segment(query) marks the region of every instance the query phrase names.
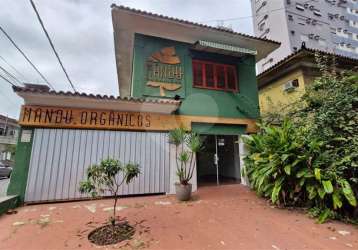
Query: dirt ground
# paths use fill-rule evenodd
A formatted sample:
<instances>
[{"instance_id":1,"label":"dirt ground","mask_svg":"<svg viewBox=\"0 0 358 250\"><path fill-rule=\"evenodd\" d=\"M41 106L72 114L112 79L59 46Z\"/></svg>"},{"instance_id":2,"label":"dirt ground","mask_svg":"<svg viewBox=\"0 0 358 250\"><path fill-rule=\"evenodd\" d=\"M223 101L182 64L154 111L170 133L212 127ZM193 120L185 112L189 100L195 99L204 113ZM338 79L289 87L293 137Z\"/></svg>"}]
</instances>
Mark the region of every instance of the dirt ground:
<instances>
[{"instance_id":1,"label":"dirt ground","mask_svg":"<svg viewBox=\"0 0 358 250\"><path fill-rule=\"evenodd\" d=\"M37 249L119 249L196 249L282 249L358 249L358 227L337 222L330 222L320 226L302 212L278 209L271 206L248 189L240 185L228 185L217 187L201 187L191 202L177 202L174 196L161 196L139 197L121 199L118 214L136 227L136 233L132 240L115 245L104 247L95 246L88 242L87 235L92 229L105 223L111 211L112 200L102 200L33 205L19 208L17 214L0 216L0 249Z\"/></svg>"}]
</instances>

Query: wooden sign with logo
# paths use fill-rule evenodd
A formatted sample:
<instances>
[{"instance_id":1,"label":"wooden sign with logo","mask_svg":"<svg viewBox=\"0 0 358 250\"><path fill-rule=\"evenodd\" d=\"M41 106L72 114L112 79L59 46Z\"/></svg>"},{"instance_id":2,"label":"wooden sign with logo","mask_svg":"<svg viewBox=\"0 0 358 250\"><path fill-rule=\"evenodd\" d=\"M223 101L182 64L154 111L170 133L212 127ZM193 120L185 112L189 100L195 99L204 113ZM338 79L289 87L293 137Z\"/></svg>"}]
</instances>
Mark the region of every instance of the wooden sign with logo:
<instances>
[{"instance_id":1,"label":"wooden sign with logo","mask_svg":"<svg viewBox=\"0 0 358 250\"><path fill-rule=\"evenodd\" d=\"M242 125L246 126L246 131L250 133L257 130L255 119L231 118L214 117L202 116L176 115L169 115L154 113L130 112L106 110L94 110L74 108L56 107L51 107L24 105L22 107L19 122L20 126L33 127L60 128L95 129L122 130L153 131L167 131L182 127L191 130L192 123L224 124L227 125Z\"/></svg>"},{"instance_id":2,"label":"wooden sign with logo","mask_svg":"<svg viewBox=\"0 0 358 250\"><path fill-rule=\"evenodd\" d=\"M166 47L157 52L153 53L148 59L147 64L147 86L157 88L159 88L160 96L166 96L165 91L173 91L177 90L181 88L184 77L184 73L183 66L179 63L181 63L180 58L176 54L175 47Z\"/></svg>"}]
</instances>

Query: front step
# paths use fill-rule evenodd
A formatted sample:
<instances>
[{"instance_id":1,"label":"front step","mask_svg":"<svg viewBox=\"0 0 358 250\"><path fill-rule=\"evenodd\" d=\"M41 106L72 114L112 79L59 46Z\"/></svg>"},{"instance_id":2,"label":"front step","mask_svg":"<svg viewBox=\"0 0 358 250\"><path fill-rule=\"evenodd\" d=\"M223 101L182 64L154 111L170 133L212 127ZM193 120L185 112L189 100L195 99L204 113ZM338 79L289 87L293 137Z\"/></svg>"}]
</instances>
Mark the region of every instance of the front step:
<instances>
[{"instance_id":1,"label":"front step","mask_svg":"<svg viewBox=\"0 0 358 250\"><path fill-rule=\"evenodd\" d=\"M11 195L13 196L8 196L0 197L0 215L7 212L10 209L12 209L16 207L17 205L18 195Z\"/></svg>"}]
</instances>

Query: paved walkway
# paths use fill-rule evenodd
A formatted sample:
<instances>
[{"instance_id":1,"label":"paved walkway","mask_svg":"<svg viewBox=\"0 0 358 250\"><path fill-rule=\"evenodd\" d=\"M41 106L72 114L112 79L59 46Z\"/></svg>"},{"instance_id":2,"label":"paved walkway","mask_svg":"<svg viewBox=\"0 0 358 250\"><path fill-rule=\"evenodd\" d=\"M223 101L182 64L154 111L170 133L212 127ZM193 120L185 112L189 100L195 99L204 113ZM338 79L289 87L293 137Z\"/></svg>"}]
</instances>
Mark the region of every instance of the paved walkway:
<instances>
[{"instance_id":1,"label":"paved walkway","mask_svg":"<svg viewBox=\"0 0 358 250\"><path fill-rule=\"evenodd\" d=\"M109 246L102 249L116 249L122 247L122 249L200 249L282 249L358 249L358 227L337 222L320 225L301 212L278 209L270 206L266 201L256 197L254 193L239 184L218 187L204 187L199 189L194 201L185 203L178 203L173 196L159 196L128 198L120 200L119 214L129 220L137 229L135 236L132 240L118 245ZM0 216L0 249L37 249L98 249L87 241L87 234L94 228L103 224L110 213L111 200L97 200L93 201L72 202L26 206L19 209L17 214Z\"/></svg>"}]
</instances>

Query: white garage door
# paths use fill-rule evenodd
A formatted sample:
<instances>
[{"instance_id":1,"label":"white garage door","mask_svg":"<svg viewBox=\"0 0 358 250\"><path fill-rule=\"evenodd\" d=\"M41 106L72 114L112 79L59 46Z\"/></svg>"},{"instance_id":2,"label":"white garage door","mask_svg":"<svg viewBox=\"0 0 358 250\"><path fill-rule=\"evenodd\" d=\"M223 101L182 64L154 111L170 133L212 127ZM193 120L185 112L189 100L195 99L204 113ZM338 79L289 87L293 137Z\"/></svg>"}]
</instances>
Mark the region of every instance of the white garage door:
<instances>
[{"instance_id":1,"label":"white garage door","mask_svg":"<svg viewBox=\"0 0 358 250\"><path fill-rule=\"evenodd\" d=\"M138 163L141 168L141 173L132 184L122 186L119 194L124 195L162 193L169 192L170 168L170 154L167 133L88 130L50 129L35 129L25 199L26 202L31 202L78 199L88 197L78 191L80 181L84 179L88 166L109 157L117 159L124 163L129 162Z\"/></svg>"}]
</instances>

